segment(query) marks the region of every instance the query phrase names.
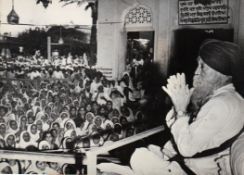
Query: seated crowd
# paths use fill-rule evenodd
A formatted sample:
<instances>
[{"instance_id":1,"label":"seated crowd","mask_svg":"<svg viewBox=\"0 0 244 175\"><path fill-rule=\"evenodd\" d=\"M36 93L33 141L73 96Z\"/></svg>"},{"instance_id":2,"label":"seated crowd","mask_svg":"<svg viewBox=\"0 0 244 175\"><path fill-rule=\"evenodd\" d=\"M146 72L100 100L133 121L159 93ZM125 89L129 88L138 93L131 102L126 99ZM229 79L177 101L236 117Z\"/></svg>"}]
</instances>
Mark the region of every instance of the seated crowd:
<instances>
[{"instance_id":1,"label":"seated crowd","mask_svg":"<svg viewBox=\"0 0 244 175\"><path fill-rule=\"evenodd\" d=\"M9 160L4 160L0 162L0 170L1 174L53 174L51 175L66 174L67 172L71 172L68 164L64 164L62 165L58 163L54 162L33 161L25 161L21 160L7 159Z\"/></svg>"},{"instance_id":2,"label":"seated crowd","mask_svg":"<svg viewBox=\"0 0 244 175\"><path fill-rule=\"evenodd\" d=\"M138 82L138 88L134 88L129 73L125 73L119 81L107 80L105 76L100 72L85 65L73 62L64 66L60 63L56 64L46 64L28 59L22 60L21 57L14 61L4 62L0 68L0 75L1 79L0 86L0 149L9 150L40 151L60 150L68 152L72 152L80 149L85 150L109 144L119 140L133 135L151 127L142 122L146 118L140 109L138 103L143 95L143 90ZM35 171L45 172L44 170L48 168L52 174L54 174L51 170L57 169L59 163L35 162L29 161L30 165L26 165L27 161L1 159L0 164L4 164L11 169L3 168L0 172L11 173L31 173L31 167L34 166ZM13 167L17 165L22 168L17 170ZM57 174L62 172L60 165Z\"/></svg>"},{"instance_id":3,"label":"seated crowd","mask_svg":"<svg viewBox=\"0 0 244 175\"><path fill-rule=\"evenodd\" d=\"M75 77L73 81L47 80L36 79L34 85L27 81L21 81L15 80L1 83L5 88L2 92L0 111L0 148L13 149L35 150L67 148L67 142L73 142L72 149L76 147L91 147L98 146L127 137L148 128L142 124L143 115L139 109L133 109L134 105L130 102L128 106L124 93L125 83L121 81L119 85L115 85L116 83L108 81L101 73L93 70L92 74L96 75L91 79L85 74Z\"/></svg>"}]
</instances>

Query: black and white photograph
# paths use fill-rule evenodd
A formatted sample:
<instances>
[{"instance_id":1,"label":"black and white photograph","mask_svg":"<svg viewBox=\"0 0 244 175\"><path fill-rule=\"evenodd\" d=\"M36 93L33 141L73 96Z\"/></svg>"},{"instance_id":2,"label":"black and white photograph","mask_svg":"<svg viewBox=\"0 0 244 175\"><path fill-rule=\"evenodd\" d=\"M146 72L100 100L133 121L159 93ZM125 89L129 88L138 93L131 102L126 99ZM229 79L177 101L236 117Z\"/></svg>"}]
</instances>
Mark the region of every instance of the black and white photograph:
<instances>
[{"instance_id":1,"label":"black and white photograph","mask_svg":"<svg viewBox=\"0 0 244 175\"><path fill-rule=\"evenodd\" d=\"M244 0L0 0L0 174L93 175L244 175L244 17Z\"/></svg>"}]
</instances>

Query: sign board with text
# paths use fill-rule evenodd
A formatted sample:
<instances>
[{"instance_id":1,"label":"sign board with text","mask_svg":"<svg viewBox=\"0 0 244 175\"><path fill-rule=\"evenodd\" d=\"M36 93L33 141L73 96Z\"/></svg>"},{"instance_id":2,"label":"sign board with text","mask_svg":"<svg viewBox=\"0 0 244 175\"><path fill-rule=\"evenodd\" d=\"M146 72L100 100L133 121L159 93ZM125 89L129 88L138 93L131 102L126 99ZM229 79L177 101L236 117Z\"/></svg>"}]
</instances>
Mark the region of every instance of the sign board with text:
<instances>
[{"instance_id":1,"label":"sign board with text","mask_svg":"<svg viewBox=\"0 0 244 175\"><path fill-rule=\"evenodd\" d=\"M199 24L197 25L204 24L227 24L228 22L228 9L229 7L228 0L211 0L211 4L207 5L199 4L201 3L196 4L193 0L179 0L178 9L178 19L179 25L194 25Z\"/></svg>"}]
</instances>

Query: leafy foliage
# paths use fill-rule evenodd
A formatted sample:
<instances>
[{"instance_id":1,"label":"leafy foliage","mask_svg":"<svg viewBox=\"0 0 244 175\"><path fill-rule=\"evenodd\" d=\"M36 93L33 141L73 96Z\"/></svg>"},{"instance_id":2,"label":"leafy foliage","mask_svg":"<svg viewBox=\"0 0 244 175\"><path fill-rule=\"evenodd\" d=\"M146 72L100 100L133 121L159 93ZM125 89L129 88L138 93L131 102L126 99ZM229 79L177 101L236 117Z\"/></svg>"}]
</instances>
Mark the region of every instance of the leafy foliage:
<instances>
[{"instance_id":1,"label":"leafy foliage","mask_svg":"<svg viewBox=\"0 0 244 175\"><path fill-rule=\"evenodd\" d=\"M29 29L31 30L28 30L19 34L18 39L26 44L24 45L25 49L25 53L28 55L30 55L34 54L35 50L37 49L41 50L42 54L43 52L44 54L47 49L47 32L46 34L45 30L38 30L40 29L35 30Z\"/></svg>"},{"instance_id":2,"label":"leafy foliage","mask_svg":"<svg viewBox=\"0 0 244 175\"><path fill-rule=\"evenodd\" d=\"M61 0L59 1L64 3L64 5L74 4L72 3L77 3L78 6L80 6L84 4L84 3L88 3L89 0Z\"/></svg>"},{"instance_id":3,"label":"leafy foliage","mask_svg":"<svg viewBox=\"0 0 244 175\"><path fill-rule=\"evenodd\" d=\"M32 55L36 49L39 49L44 56L46 56L47 44L47 37L51 35L52 41L53 43L57 43L59 38L60 38L60 26L52 26L47 32L43 29L38 29L38 28L34 30L31 29L19 34L18 38L25 43L25 53L28 55ZM86 40L87 40L87 34L72 28L67 28L61 27L62 33L62 37L64 41L65 45L61 45L56 48L62 51L61 55L62 54L66 54L71 51L74 54L81 54L86 51L89 50L89 47ZM52 47L55 49L55 46Z\"/></svg>"},{"instance_id":4,"label":"leafy foliage","mask_svg":"<svg viewBox=\"0 0 244 175\"><path fill-rule=\"evenodd\" d=\"M98 0L59 0L59 2L63 3L65 7L67 5L76 3L79 7L80 6L86 3L85 10L91 9L92 24L90 42L90 51L88 55L90 57L89 61L89 65L95 65L97 61L97 29L96 27L98 15L98 10L97 12L98 6ZM51 1L49 0L37 0L37 4L41 2L42 2L44 7L46 8Z\"/></svg>"},{"instance_id":5,"label":"leafy foliage","mask_svg":"<svg viewBox=\"0 0 244 175\"><path fill-rule=\"evenodd\" d=\"M36 3L37 4L39 4L41 1L43 5L46 9L48 6L50 2L51 4L51 1L49 0L37 0Z\"/></svg>"}]
</instances>

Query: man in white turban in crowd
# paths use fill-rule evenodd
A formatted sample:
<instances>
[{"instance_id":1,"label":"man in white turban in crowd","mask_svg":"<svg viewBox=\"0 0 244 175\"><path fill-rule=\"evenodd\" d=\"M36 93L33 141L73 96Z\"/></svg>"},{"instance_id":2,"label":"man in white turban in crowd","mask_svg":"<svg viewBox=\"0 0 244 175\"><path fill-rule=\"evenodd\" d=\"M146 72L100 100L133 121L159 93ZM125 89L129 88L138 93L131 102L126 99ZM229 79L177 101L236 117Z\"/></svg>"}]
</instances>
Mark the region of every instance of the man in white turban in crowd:
<instances>
[{"instance_id":1,"label":"man in white turban in crowd","mask_svg":"<svg viewBox=\"0 0 244 175\"><path fill-rule=\"evenodd\" d=\"M205 175L207 174L216 175L220 174L225 175L231 174L230 155L230 148L232 143L241 133L244 123L244 101L243 97L244 85L243 71L244 67L241 58L240 49L236 44L229 42L225 42L211 39L204 41L199 50L198 65L193 78L193 88L189 89L185 81L185 74L179 74L169 77L167 86L163 86L163 90L168 94L172 101L173 107L169 112L166 117L167 124L170 129L173 138L165 144L164 149L154 145L149 145L148 148L137 148L130 159L131 169L113 164L102 164L98 165L98 169L105 172L113 172L122 174L145 175L157 175L174 174L178 175L189 174Z\"/></svg>"}]
</instances>

